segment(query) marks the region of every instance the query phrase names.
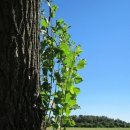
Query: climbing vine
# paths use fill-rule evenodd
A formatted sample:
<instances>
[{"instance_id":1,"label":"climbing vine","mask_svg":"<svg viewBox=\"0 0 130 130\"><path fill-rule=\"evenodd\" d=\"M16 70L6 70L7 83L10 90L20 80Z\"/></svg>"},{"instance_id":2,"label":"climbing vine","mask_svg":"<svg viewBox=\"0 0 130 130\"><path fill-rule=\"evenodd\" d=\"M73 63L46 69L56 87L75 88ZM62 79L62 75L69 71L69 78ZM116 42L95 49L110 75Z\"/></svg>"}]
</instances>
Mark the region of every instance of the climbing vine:
<instances>
[{"instance_id":1,"label":"climbing vine","mask_svg":"<svg viewBox=\"0 0 130 130\"><path fill-rule=\"evenodd\" d=\"M77 95L80 93L80 89L76 85L83 81L82 77L78 74L78 70L83 69L86 63L85 59L80 59L80 55L82 51L81 47L80 45L76 45L74 41L71 40L71 36L68 32L69 26L65 23L63 19L54 20L56 19L54 19L56 11L57 11L57 6L53 4L52 3L51 1L47 0L42 2L47 6L45 7L44 5L44 10L41 10L41 43L40 55L41 63L41 90L40 94L41 96L42 106L40 106L44 109L43 122L43 129L46 130L47 127L51 127L54 129L58 129L67 124L72 125L74 125L74 122L69 116L72 110L78 109L79 107L76 100Z\"/></svg>"}]
</instances>

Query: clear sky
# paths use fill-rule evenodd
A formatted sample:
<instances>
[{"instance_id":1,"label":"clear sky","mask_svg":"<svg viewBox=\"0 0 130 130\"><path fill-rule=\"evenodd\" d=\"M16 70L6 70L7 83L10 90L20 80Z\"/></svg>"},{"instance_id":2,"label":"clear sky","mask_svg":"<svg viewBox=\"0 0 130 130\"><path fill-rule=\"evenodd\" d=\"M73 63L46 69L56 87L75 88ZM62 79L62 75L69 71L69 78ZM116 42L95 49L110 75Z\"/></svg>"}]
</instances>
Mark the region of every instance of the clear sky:
<instances>
[{"instance_id":1,"label":"clear sky","mask_svg":"<svg viewBox=\"0 0 130 130\"><path fill-rule=\"evenodd\" d=\"M84 53L83 51L82 57L87 59L87 67L79 73L84 77L84 81L79 85L81 89L81 93L78 97L78 102L82 109L73 112L73 114L98 115L102 115L107 116L111 118L118 118L130 122L130 0L55 0L55 2L59 7L57 14L57 18L63 18L68 24L72 26L70 30L71 36L72 34L72 39L78 43L81 43Z\"/></svg>"}]
</instances>

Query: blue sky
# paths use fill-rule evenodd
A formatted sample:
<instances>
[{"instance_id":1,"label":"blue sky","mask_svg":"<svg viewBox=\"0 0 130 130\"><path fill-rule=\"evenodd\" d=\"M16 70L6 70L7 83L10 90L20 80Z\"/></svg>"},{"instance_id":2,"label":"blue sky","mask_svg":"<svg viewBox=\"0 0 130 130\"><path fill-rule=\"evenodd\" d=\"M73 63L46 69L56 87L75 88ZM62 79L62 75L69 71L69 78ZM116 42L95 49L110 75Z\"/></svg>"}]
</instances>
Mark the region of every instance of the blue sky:
<instances>
[{"instance_id":1,"label":"blue sky","mask_svg":"<svg viewBox=\"0 0 130 130\"><path fill-rule=\"evenodd\" d=\"M72 39L78 43L82 44L83 52L82 57L87 59L87 67L79 73L83 76L84 80L79 86L81 89L81 93L78 97L78 102L81 107L81 109L74 112L72 114L101 115L107 116L111 118L119 118L126 121L130 121L130 9L129 4L130 6L130 0L55 0L55 2L59 7L57 14L57 18L63 18L68 24L72 26L70 30L70 34L72 35Z\"/></svg>"}]
</instances>

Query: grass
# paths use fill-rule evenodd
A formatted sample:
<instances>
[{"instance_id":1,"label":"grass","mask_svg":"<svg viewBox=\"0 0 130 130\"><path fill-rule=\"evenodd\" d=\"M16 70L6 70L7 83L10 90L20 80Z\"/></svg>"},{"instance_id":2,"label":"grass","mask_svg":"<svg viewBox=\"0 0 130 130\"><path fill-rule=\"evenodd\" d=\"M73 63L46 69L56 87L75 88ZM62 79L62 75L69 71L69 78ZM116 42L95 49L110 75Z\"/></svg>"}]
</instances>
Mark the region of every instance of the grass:
<instances>
[{"instance_id":1,"label":"grass","mask_svg":"<svg viewBox=\"0 0 130 130\"><path fill-rule=\"evenodd\" d=\"M66 130L130 130L130 128L69 128Z\"/></svg>"},{"instance_id":2,"label":"grass","mask_svg":"<svg viewBox=\"0 0 130 130\"><path fill-rule=\"evenodd\" d=\"M65 130L130 130L130 128L68 128ZM52 130L50 127L48 130Z\"/></svg>"}]
</instances>

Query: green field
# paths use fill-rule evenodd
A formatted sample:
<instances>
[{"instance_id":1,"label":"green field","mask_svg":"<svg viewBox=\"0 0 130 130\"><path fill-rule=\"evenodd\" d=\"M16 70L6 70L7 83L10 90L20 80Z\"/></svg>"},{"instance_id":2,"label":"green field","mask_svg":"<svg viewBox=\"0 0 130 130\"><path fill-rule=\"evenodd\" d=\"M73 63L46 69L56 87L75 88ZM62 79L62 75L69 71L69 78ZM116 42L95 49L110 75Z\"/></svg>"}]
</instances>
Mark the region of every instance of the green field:
<instances>
[{"instance_id":1,"label":"green field","mask_svg":"<svg viewBox=\"0 0 130 130\"><path fill-rule=\"evenodd\" d=\"M130 130L130 128L67 128L67 130ZM52 130L50 127L48 130Z\"/></svg>"},{"instance_id":2,"label":"green field","mask_svg":"<svg viewBox=\"0 0 130 130\"><path fill-rule=\"evenodd\" d=\"M77 128L77 130L130 130L130 128ZM71 129L67 129L70 130L74 130L75 128Z\"/></svg>"}]
</instances>

